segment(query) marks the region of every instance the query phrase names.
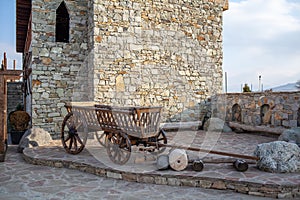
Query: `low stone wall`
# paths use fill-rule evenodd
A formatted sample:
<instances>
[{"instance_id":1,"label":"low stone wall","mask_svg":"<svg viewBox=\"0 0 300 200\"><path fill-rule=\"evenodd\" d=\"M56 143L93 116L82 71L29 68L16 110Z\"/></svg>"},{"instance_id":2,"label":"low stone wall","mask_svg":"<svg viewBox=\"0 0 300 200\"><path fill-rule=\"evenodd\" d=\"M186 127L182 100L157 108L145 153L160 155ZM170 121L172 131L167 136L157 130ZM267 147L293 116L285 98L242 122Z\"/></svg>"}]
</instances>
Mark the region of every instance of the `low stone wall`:
<instances>
[{"instance_id":1,"label":"low stone wall","mask_svg":"<svg viewBox=\"0 0 300 200\"><path fill-rule=\"evenodd\" d=\"M220 94L212 98L212 112L218 117L227 121L233 121L255 126L264 125L272 127L276 127L281 126L287 128L295 127L300 126L300 91L298 92L273 92L251 93L234 93Z\"/></svg>"}]
</instances>

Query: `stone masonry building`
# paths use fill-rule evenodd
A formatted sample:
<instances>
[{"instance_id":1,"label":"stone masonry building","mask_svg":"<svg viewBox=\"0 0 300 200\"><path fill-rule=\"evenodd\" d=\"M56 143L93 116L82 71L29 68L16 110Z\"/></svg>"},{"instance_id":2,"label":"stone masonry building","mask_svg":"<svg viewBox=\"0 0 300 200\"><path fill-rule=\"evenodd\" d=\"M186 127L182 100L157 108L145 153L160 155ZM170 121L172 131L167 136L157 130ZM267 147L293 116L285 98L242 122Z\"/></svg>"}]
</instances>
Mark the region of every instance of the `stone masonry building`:
<instances>
[{"instance_id":1,"label":"stone masonry building","mask_svg":"<svg viewBox=\"0 0 300 200\"><path fill-rule=\"evenodd\" d=\"M54 134L59 133L61 124L66 113L64 106L66 102L75 101L93 101L104 104L123 106L164 106L163 117L164 121L178 121L197 118L193 112L184 117L180 114L187 110L195 108L200 102L215 94L222 92L222 55L222 19L223 11L228 9L228 0L222 0L82 0L78 1L70 0L17 0L17 51L23 53L23 67L28 73L28 87L31 91L31 95L26 96L26 109L31 113L33 125L40 127Z\"/></svg>"}]
</instances>

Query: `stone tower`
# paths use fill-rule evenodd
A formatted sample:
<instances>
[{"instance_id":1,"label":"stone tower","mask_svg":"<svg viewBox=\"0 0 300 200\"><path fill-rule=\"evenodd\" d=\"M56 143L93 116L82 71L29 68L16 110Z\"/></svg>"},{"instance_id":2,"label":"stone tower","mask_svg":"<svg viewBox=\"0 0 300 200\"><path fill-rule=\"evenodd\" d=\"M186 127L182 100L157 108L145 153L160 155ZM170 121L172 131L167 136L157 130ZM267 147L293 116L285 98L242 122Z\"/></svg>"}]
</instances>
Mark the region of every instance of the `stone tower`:
<instances>
[{"instance_id":1,"label":"stone tower","mask_svg":"<svg viewBox=\"0 0 300 200\"><path fill-rule=\"evenodd\" d=\"M27 96L27 110L31 111L33 124L54 133L59 133L61 124L66 111L63 104L70 101L93 101L103 104L123 106L164 106L164 121L174 121L191 120L196 117L195 112L190 112L186 115L181 114L188 110L194 110L200 102L213 95L222 92L222 15L229 3L225 0L127 0L123 1L115 0L83 0L79 1L67 0L17 0L17 51L23 53L24 69L32 68L32 72L29 78L32 94Z\"/></svg>"}]
</instances>

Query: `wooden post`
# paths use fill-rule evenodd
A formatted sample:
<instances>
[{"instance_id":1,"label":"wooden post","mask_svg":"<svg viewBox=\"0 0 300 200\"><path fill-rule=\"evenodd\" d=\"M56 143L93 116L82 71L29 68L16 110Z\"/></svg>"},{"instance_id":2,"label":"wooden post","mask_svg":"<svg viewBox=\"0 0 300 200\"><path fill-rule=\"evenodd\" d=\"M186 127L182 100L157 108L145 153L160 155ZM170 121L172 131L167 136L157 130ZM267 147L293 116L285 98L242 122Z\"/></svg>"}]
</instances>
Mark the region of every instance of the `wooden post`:
<instances>
[{"instance_id":1,"label":"wooden post","mask_svg":"<svg viewBox=\"0 0 300 200\"><path fill-rule=\"evenodd\" d=\"M0 162L3 162L5 159L6 148L7 140L7 83L6 85L7 80L15 80L19 79L21 74L24 71L20 70L6 70L6 66L4 69L0 71L0 124ZM6 56L5 54L5 58L6 60ZM5 62L4 60L4 64L5 66Z\"/></svg>"},{"instance_id":2,"label":"wooden post","mask_svg":"<svg viewBox=\"0 0 300 200\"><path fill-rule=\"evenodd\" d=\"M3 70L6 70L7 68L7 63L6 52L4 52L4 65Z\"/></svg>"},{"instance_id":3,"label":"wooden post","mask_svg":"<svg viewBox=\"0 0 300 200\"><path fill-rule=\"evenodd\" d=\"M6 109L7 111L6 105L7 107L6 100L6 85L4 76L0 75L0 86L1 90L0 101L0 124L1 122L0 131L0 161L3 162L5 158L6 146L7 139L6 136L8 134L5 134L7 130L6 123Z\"/></svg>"}]
</instances>

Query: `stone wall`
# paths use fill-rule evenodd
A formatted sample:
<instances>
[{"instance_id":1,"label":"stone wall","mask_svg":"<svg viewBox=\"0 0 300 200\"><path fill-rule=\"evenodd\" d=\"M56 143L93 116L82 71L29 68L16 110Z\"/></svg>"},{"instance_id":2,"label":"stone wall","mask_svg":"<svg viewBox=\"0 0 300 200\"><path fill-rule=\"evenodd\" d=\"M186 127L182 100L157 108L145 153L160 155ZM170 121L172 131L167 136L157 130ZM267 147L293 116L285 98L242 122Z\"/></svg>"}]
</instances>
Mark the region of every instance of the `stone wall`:
<instances>
[{"instance_id":1,"label":"stone wall","mask_svg":"<svg viewBox=\"0 0 300 200\"><path fill-rule=\"evenodd\" d=\"M22 86L23 83L21 82L8 82L7 85L7 114L8 114L13 111L17 109L16 108L19 104L24 105L23 99Z\"/></svg>"},{"instance_id":2,"label":"stone wall","mask_svg":"<svg viewBox=\"0 0 300 200\"><path fill-rule=\"evenodd\" d=\"M120 1L94 0L94 59L95 101L106 104L121 105L136 105L140 106L157 105L164 107L164 120L180 121L195 120L194 112L189 110L195 110L198 104L210 96L221 92L222 88L222 21L223 5L220 1L206 0L192 1L188 0L176 1L157 0L147 1L136 0ZM184 117L179 113L190 113Z\"/></svg>"},{"instance_id":3,"label":"stone wall","mask_svg":"<svg viewBox=\"0 0 300 200\"><path fill-rule=\"evenodd\" d=\"M32 0L32 38L30 48L32 55L31 63L32 71L32 121L33 125L44 129L58 136L63 118L66 114L65 102L74 101L93 101L106 104L124 106L164 106L164 121L183 121L198 120L200 103L210 96L222 91L222 14L226 1L220 0L201 0L197 1L185 0L154 0L150 1L136 0L117 1L101 0L82 0L78 1L68 0L64 1L70 17L70 43L55 42L56 10L63 1L59 0Z\"/></svg>"},{"instance_id":4,"label":"stone wall","mask_svg":"<svg viewBox=\"0 0 300 200\"><path fill-rule=\"evenodd\" d=\"M214 102L218 101L218 103L212 103L213 107L212 110L215 110L214 114L218 117L227 121L234 121L239 122L244 124L256 126L263 125L274 127L280 126L288 128L300 126L300 92L267 92L263 93L231 93L218 95L212 99Z\"/></svg>"},{"instance_id":5,"label":"stone wall","mask_svg":"<svg viewBox=\"0 0 300 200\"><path fill-rule=\"evenodd\" d=\"M20 104L24 106L23 96L22 89L22 82L7 82L7 118L11 112L16 110L17 106ZM7 129L8 132L10 132L11 126L10 128L9 122L7 119L8 124Z\"/></svg>"},{"instance_id":6,"label":"stone wall","mask_svg":"<svg viewBox=\"0 0 300 200\"><path fill-rule=\"evenodd\" d=\"M78 1L68 0L64 1L68 10L70 18L70 39L69 43L55 42L56 10L62 1L58 0L45 1L43 0L32 0L32 40L30 49L32 53L32 61L31 65L32 69L32 122L34 126L40 127L52 133L59 133L61 124L66 113L64 106L66 101L67 102L77 98L84 99L88 99L86 78L88 70L85 70L88 66L87 62L88 48L88 0L82 0Z\"/></svg>"}]
</instances>

